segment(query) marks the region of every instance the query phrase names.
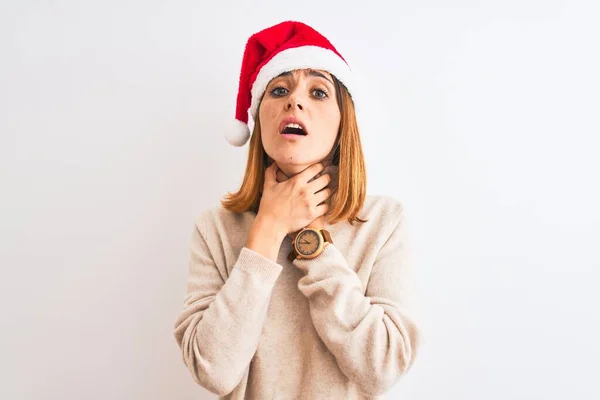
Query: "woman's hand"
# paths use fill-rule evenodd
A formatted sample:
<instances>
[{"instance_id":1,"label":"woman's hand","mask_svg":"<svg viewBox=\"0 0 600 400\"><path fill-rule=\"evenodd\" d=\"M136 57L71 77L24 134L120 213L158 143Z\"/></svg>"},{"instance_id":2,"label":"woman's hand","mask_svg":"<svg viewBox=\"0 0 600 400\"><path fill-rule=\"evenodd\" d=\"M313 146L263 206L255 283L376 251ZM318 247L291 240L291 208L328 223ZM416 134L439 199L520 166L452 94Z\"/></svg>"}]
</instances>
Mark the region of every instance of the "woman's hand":
<instances>
[{"instance_id":1,"label":"woman's hand","mask_svg":"<svg viewBox=\"0 0 600 400\"><path fill-rule=\"evenodd\" d=\"M328 186L334 193L337 188L338 184L338 167L334 165L329 162L327 162L331 160L323 160L322 163L327 166L318 174L329 174L331 179ZM325 216L321 215L311 222L305 227L309 228L320 229L325 226ZM277 182L284 182L290 178L280 169L276 172L276 178ZM297 232L287 234L293 239ZM330 206L332 197L327 199L327 202Z\"/></svg>"},{"instance_id":2,"label":"woman's hand","mask_svg":"<svg viewBox=\"0 0 600 400\"><path fill-rule=\"evenodd\" d=\"M323 163L314 164L289 179L278 168L274 161L265 171L265 178L262 196L258 212L257 219L266 220L275 226L275 230L285 235L298 231L325 215L329 208L327 201L333 191L328 186L332 179L330 174L323 173L325 167Z\"/></svg>"}]
</instances>

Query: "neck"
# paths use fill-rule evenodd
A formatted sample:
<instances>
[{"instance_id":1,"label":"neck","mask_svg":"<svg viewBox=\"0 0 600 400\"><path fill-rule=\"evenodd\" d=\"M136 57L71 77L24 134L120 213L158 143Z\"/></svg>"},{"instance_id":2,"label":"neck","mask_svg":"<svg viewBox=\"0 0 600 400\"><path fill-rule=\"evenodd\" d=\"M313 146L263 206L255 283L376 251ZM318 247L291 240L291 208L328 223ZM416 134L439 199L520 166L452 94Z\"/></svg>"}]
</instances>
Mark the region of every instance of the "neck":
<instances>
[{"instance_id":1,"label":"neck","mask_svg":"<svg viewBox=\"0 0 600 400\"><path fill-rule=\"evenodd\" d=\"M311 164L304 165L294 164L288 164L280 162L277 162L278 167L281 172L285 175L286 179L288 179L300 173L310 166ZM325 168L326 168L332 165L332 158L326 158L321 161Z\"/></svg>"},{"instance_id":2,"label":"neck","mask_svg":"<svg viewBox=\"0 0 600 400\"><path fill-rule=\"evenodd\" d=\"M338 183L338 167L332 164L331 159L327 159L322 161L322 162L325 167L322 173L329 173L331 176L331 181L328 186L334 191L337 189ZM295 173L289 173L284 171L282 166L281 168L278 163L279 170L277 174L277 182L283 182L289 179L296 174L303 171L303 169ZM315 229L322 229L325 225L326 219L324 215L319 217L306 226ZM298 231L287 234L293 240L299 231ZM325 201L330 205L330 198Z\"/></svg>"}]
</instances>

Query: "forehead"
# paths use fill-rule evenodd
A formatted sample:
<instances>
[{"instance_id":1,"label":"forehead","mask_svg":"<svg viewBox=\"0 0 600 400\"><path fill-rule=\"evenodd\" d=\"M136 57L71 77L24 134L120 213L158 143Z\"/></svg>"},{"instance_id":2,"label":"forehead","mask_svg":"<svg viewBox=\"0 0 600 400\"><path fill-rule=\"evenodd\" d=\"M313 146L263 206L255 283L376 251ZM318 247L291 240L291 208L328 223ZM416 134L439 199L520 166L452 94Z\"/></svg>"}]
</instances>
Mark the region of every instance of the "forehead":
<instances>
[{"instance_id":1,"label":"forehead","mask_svg":"<svg viewBox=\"0 0 600 400\"><path fill-rule=\"evenodd\" d=\"M293 77L297 79L302 76L305 77L323 77L328 80L332 82L332 76L329 72L325 70L307 68L305 69L296 69L291 71L287 71L280 74L276 77L274 79L281 77Z\"/></svg>"}]
</instances>

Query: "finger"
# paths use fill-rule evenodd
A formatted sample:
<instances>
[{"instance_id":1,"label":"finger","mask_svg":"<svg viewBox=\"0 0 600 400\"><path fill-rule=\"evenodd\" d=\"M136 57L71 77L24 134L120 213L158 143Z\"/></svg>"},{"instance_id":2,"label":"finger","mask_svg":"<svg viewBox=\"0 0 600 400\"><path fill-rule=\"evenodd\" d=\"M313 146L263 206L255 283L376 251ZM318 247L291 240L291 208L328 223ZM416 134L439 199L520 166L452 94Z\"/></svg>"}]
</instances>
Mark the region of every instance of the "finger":
<instances>
[{"instance_id":1,"label":"finger","mask_svg":"<svg viewBox=\"0 0 600 400\"><path fill-rule=\"evenodd\" d=\"M337 178L339 175L339 167L334 165L329 165L323 170L322 174L329 174L332 178L332 180L337 180Z\"/></svg>"},{"instance_id":2,"label":"finger","mask_svg":"<svg viewBox=\"0 0 600 400\"><path fill-rule=\"evenodd\" d=\"M314 194L314 200L316 204L319 204L328 199L329 199L333 192L331 188L326 188Z\"/></svg>"},{"instance_id":3,"label":"finger","mask_svg":"<svg viewBox=\"0 0 600 400\"><path fill-rule=\"evenodd\" d=\"M335 191L338 187L339 183L339 167L334 165L330 165L324 169L323 175L326 174L330 176L330 181L328 185L328 187Z\"/></svg>"},{"instance_id":4,"label":"finger","mask_svg":"<svg viewBox=\"0 0 600 400\"><path fill-rule=\"evenodd\" d=\"M311 181L319 172L323 171L324 167L323 163L319 162L308 167L306 169L295 176L292 178L300 180L303 183L307 183Z\"/></svg>"},{"instance_id":5,"label":"finger","mask_svg":"<svg viewBox=\"0 0 600 400\"><path fill-rule=\"evenodd\" d=\"M322 175L311 182L307 184L307 190L312 193L315 193L320 190L328 186L331 182L332 178L330 174L324 174Z\"/></svg>"},{"instance_id":6,"label":"finger","mask_svg":"<svg viewBox=\"0 0 600 400\"><path fill-rule=\"evenodd\" d=\"M321 217L321 216L326 214L329 208L329 205L326 203L325 203L318 205L316 208L317 212L316 210L317 215L316 215L315 219Z\"/></svg>"}]
</instances>

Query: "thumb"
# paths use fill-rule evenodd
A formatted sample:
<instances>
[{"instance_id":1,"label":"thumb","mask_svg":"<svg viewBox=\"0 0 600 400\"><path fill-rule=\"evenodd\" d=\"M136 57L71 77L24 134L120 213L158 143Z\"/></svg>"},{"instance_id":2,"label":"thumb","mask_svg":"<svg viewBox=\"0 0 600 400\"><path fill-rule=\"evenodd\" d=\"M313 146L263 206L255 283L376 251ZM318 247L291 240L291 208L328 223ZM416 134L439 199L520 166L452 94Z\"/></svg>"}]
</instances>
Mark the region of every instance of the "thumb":
<instances>
[{"instance_id":1,"label":"thumb","mask_svg":"<svg viewBox=\"0 0 600 400\"><path fill-rule=\"evenodd\" d=\"M272 185L276 183L277 183L276 178L278 167L277 165L274 161L270 166L265 169L265 180L264 178L265 185Z\"/></svg>"}]
</instances>

